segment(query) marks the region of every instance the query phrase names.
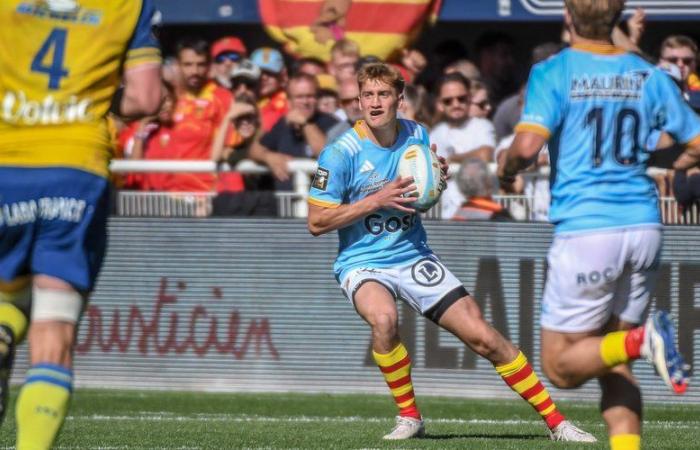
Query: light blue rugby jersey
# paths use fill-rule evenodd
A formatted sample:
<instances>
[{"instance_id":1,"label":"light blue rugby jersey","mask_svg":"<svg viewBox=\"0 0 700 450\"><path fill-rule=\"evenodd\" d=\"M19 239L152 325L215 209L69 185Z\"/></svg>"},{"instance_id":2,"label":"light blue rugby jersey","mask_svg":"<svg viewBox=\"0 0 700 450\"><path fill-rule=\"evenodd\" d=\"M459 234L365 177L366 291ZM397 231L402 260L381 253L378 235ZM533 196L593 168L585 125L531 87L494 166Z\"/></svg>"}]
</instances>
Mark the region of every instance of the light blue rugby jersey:
<instances>
[{"instance_id":1,"label":"light blue rugby jersey","mask_svg":"<svg viewBox=\"0 0 700 450\"><path fill-rule=\"evenodd\" d=\"M379 147L367 136L359 122L324 149L319 158L318 167L309 195L309 204L329 208L356 202L373 193L398 177L398 164L403 150L413 144L429 145L428 133L423 127L412 121L399 119L399 134L396 143L390 148ZM386 268L410 263L432 252L427 245L427 237L419 216L392 209L380 209L339 230L339 252L333 269L339 282L349 270L359 267Z\"/></svg>"},{"instance_id":2,"label":"light blue rugby jersey","mask_svg":"<svg viewBox=\"0 0 700 450\"><path fill-rule=\"evenodd\" d=\"M700 120L684 101L679 90L670 77L638 56L610 46L574 46L537 65L532 69L528 83L524 111L516 131L531 131L549 138L551 199L550 220L555 226L555 232L562 233L660 223L656 185L646 174L646 162L653 147L661 131L668 133L679 143L689 143L700 136Z\"/></svg>"}]
</instances>

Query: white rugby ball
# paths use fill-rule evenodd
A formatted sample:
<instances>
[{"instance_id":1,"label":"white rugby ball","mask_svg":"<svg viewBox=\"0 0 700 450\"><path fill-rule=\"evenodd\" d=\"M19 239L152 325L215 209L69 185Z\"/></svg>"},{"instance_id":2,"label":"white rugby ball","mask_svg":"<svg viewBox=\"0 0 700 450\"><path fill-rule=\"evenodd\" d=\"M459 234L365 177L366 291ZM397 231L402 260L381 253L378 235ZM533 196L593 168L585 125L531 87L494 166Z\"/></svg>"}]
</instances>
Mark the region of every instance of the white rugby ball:
<instances>
[{"instance_id":1,"label":"white rugby ball","mask_svg":"<svg viewBox=\"0 0 700 450\"><path fill-rule=\"evenodd\" d=\"M416 186L417 196L412 206L418 210L423 212L428 210L438 202L441 192L441 172L440 163L436 154L427 146L420 144L414 144L407 147L401 155L399 163L398 172L401 177L413 177Z\"/></svg>"}]
</instances>

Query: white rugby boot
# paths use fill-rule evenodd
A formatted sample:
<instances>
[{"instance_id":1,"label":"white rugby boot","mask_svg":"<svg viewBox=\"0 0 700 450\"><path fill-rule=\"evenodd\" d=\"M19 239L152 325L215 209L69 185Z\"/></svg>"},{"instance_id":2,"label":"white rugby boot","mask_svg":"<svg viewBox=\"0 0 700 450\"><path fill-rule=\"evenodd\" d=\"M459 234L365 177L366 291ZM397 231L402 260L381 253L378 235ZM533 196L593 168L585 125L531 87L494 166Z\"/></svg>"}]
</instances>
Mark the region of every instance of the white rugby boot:
<instances>
[{"instance_id":1,"label":"white rugby boot","mask_svg":"<svg viewBox=\"0 0 700 450\"><path fill-rule=\"evenodd\" d=\"M580 429L567 420L564 420L552 430L550 430L550 439L554 441L581 442L597 442L597 439L591 434Z\"/></svg>"},{"instance_id":2,"label":"white rugby boot","mask_svg":"<svg viewBox=\"0 0 700 450\"><path fill-rule=\"evenodd\" d=\"M640 353L653 365L657 373L663 380L676 394L683 394L688 388L690 366L686 364L682 356L677 350L675 340L676 332L671 317L664 311L658 311L647 319L644 329L644 338Z\"/></svg>"},{"instance_id":3,"label":"white rugby boot","mask_svg":"<svg viewBox=\"0 0 700 450\"><path fill-rule=\"evenodd\" d=\"M392 431L384 436L383 439L388 440L401 440L424 437L425 434L424 421L410 417L396 416L396 424Z\"/></svg>"}]
</instances>

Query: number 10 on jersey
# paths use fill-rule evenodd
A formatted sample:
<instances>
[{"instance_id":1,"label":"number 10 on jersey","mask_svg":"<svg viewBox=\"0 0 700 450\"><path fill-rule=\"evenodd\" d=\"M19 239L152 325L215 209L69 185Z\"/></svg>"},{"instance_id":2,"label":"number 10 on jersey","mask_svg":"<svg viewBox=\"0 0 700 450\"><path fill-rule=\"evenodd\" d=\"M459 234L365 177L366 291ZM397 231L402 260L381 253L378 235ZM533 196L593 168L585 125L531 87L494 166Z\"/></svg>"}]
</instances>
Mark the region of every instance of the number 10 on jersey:
<instances>
[{"instance_id":1,"label":"number 10 on jersey","mask_svg":"<svg viewBox=\"0 0 700 450\"><path fill-rule=\"evenodd\" d=\"M54 28L46 39L33 59L31 65L31 71L46 74L49 78L48 88L51 90L57 90L60 86L61 79L69 75L67 68L63 67L65 55L65 51L67 36L67 30L63 28Z\"/></svg>"}]
</instances>

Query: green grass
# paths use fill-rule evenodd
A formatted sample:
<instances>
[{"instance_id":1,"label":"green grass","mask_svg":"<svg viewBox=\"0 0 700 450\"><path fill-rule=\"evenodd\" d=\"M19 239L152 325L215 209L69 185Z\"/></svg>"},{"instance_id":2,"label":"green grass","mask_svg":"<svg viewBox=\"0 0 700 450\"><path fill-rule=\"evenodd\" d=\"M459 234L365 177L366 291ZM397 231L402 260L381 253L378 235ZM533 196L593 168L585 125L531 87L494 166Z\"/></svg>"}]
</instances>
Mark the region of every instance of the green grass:
<instances>
[{"instance_id":1,"label":"green grass","mask_svg":"<svg viewBox=\"0 0 700 450\"><path fill-rule=\"evenodd\" d=\"M559 405L571 420L596 435L602 444L574 445L548 441L544 426L529 406L519 401L492 401L429 397L419 398L419 404L425 417L428 435L425 439L397 442L385 442L380 439L393 425L394 406L388 396L353 395L231 394L94 390L77 390L68 418L56 444L56 448L114 448L145 449L164 448L231 449L235 448L358 449L378 448L405 449L532 449L565 448L597 449L608 447L605 430L595 404L564 402ZM645 448L662 449L698 448L700 441L700 406L656 405L645 406L645 428L643 438ZM15 426L12 409L0 431L0 449L13 446Z\"/></svg>"}]
</instances>

